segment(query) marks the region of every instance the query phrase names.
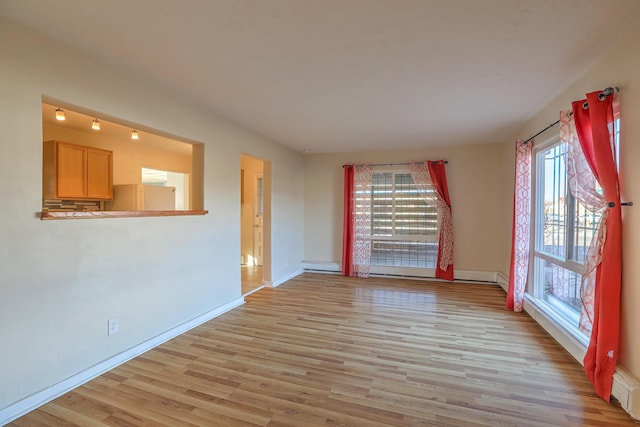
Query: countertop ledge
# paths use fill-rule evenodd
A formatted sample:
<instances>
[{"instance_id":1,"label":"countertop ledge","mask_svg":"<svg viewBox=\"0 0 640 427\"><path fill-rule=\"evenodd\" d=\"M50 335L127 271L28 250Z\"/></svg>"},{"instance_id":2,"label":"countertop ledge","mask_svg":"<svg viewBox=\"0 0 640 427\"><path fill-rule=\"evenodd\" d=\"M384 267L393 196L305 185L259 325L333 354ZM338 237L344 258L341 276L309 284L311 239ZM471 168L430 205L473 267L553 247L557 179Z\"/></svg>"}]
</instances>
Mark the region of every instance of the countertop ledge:
<instances>
[{"instance_id":1,"label":"countertop ledge","mask_svg":"<svg viewBox=\"0 0 640 427\"><path fill-rule=\"evenodd\" d=\"M180 216L189 216L204 215L208 214L208 210L174 210L170 211L84 211L62 212L46 211L40 212L40 220L55 220L78 219L105 218L117 218L140 217Z\"/></svg>"}]
</instances>

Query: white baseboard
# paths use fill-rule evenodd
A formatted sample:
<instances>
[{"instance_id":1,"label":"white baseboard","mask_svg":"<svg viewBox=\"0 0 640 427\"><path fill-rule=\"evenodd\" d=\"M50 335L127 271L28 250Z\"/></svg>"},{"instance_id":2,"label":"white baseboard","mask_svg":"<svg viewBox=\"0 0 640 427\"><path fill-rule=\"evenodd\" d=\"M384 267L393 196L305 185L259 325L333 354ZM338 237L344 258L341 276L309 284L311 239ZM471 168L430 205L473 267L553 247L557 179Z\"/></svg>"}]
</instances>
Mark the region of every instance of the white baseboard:
<instances>
[{"instance_id":1,"label":"white baseboard","mask_svg":"<svg viewBox=\"0 0 640 427\"><path fill-rule=\"evenodd\" d=\"M301 265L304 271L317 272L324 272L341 273L341 263L335 262L311 261L303 261Z\"/></svg>"},{"instance_id":2,"label":"white baseboard","mask_svg":"<svg viewBox=\"0 0 640 427\"><path fill-rule=\"evenodd\" d=\"M479 282L483 282L491 284L497 284L497 273L495 272L480 271L468 270L454 270L454 280L456 281Z\"/></svg>"},{"instance_id":3,"label":"white baseboard","mask_svg":"<svg viewBox=\"0 0 640 427\"><path fill-rule=\"evenodd\" d=\"M620 403L621 407L630 414L630 416L637 420L640 420L640 381L621 367L617 367L614 376L612 390L612 394Z\"/></svg>"},{"instance_id":4,"label":"white baseboard","mask_svg":"<svg viewBox=\"0 0 640 427\"><path fill-rule=\"evenodd\" d=\"M274 288L294 278L303 273L304 273L304 269L300 269L284 277L279 279L276 281L264 281L265 286Z\"/></svg>"},{"instance_id":5,"label":"white baseboard","mask_svg":"<svg viewBox=\"0 0 640 427\"><path fill-rule=\"evenodd\" d=\"M433 269L403 268L395 269L400 273L396 274L388 273L389 269L378 267L372 267L371 273L378 276L418 278L427 278L435 281ZM497 283L499 273L493 272L466 270L455 270L454 276L454 280L461 282L486 283L493 284ZM337 262L309 261L302 261L302 267L305 271L327 273L341 273L341 264Z\"/></svg>"},{"instance_id":6,"label":"white baseboard","mask_svg":"<svg viewBox=\"0 0 640 427\"><path fill-rule=\"evenodd\" d=\"M243 304L244 298L238 298L225 304L137 345L72 376L45 389L35 393L8 406L0 409L0 427L12 421L87 382L159 345Z\"/></svg>"},{"instance_id":7,"label":"white baseboard","mask_svg":"<svg viewBox=\"0 0 640 427\"><path fill-rule=\"evenodd\" d=\"M508 277L505 277L502 273L498 272L497 275L497 282L505 292L508 292L509 281Z\"/></svg>"}]
</instances>

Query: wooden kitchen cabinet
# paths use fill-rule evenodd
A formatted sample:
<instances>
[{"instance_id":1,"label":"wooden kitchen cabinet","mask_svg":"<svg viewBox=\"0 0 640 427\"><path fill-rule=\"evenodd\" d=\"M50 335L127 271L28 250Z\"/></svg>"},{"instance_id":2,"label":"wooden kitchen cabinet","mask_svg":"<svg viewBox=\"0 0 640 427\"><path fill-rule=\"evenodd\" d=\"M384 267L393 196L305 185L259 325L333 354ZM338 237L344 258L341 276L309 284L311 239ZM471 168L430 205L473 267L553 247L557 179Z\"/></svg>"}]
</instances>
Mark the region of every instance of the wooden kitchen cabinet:
<instances>
[{"instance_id":1,"label":"wooden kitchen cabinet","mask_svg":"<svg viewBox=\"0 0 640 427\"><path fill-rule=\"evenodd\" d=\"M58 141L46 141L43 145L43 199L63 199L113 200L112 158L114 154L110 151Z\"/></svg>"},{"instance_id":2,"label":"wooden kitchen cabinet","mask_svg":"<svg viewBox=\"0 0 640 427\"><path fill-rule=\"evenodd\" d=\"M87 197L91 199L100 199L113 200L112 170L112 151L89 148L87 150Z\"/></svg>"}]
</instances>

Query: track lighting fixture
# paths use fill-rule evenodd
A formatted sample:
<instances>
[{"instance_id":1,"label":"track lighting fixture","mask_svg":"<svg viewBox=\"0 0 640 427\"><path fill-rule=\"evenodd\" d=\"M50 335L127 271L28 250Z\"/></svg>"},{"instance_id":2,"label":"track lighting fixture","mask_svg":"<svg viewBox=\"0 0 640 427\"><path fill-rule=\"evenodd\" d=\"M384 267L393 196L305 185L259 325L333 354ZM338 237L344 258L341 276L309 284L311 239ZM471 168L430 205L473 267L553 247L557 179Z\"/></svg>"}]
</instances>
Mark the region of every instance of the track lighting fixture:
<instances>
[{"instance_id":1,"label":"track lighting fixture","mask_svg":"<svg viewBox=\"0 0 640 427\"><path fill-rule=\"evenodd\" d=\"M134 140L138 140L139 138L138 132L134 129L131 132L131 139Z\"/></svg>"},{"instance_id":2,"label":"track lighting fixture","mask_svg":"<svg viewBox=\"0 0 640 427\"><path fill-rule=\"evenodd\" d=\"M92 122L92 126L91 126L93 130L99 130L101 129L101 125L97 118L93 118L95 119Z\"/></svg>"},{"instance_id":3,"label":"track lighting fixture","mask_svg":"<svg viewBox=\"0 0 640 427\"><path fill-rule=\"evenodd\" d=\"M65 116L64 112L61 108L57 107L55 114L56 120L60 121L64 121L65 120Z\"/></svg>"}]
</instances>

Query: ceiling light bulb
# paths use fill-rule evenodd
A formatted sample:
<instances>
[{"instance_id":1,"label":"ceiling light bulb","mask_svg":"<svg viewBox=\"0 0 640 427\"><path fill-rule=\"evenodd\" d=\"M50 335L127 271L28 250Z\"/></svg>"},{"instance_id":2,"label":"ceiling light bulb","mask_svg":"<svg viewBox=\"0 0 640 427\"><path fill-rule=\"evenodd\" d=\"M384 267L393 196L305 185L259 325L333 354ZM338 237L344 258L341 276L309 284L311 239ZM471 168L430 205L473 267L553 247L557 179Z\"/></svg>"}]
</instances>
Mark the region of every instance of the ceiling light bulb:
<instances>
[{"instance_id":1,"label":"ceiling light bulb","mask_svg":"<svg viewBox=\"0 0 640 427\"><path fill-rule=\"evenodd\" d=\"M138 132L134 129L131 132L131 139L134 140L138 140L139 138Z\"/></svg>"},{"instance_id":2,"label":"ceiling light bulb","mask_svg":"<svg viewBox=\"0 0 640 427\"><path fill-rule=\"evenodd\" d=\"M65 119L65 115L63 110L58 107L55 112L56 120L60 121L64 121Z\"/></svg>"},{"instance_id":3,"label":"ceiling light bulb","mask_svg":"<svg viewBox=\"0 0 640 427\"><path fill-rule=\"evenodd\" d=\"M95 118L92 123L92 129L95 130L99 130L101 129L101 125L97 118Z\"/></svg>"}]
</instances>

